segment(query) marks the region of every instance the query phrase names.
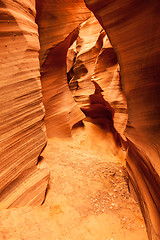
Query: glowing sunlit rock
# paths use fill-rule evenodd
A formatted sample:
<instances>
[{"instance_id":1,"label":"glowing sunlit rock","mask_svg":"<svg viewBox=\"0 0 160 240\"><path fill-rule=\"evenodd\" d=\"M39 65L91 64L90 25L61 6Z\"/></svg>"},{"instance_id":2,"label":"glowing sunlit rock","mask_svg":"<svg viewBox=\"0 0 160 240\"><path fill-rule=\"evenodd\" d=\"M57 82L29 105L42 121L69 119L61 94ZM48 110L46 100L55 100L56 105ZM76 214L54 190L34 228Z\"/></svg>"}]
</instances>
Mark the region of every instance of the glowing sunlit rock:
<instances>
[{"instance_id":1,"label":"glowing sunlit rock","mask_svg":"<svg viewBox=\"0 0 160 240\"><path fill-rule=\"evenodd\" d=\"M35 22L35 16L36 14L34 1L25 1L22 6L21 1L10 1L1 1L0 16L1 25L0 32L0 79L0 101L1 105L0 144L0 208L7 208L13 206L38 205L42 203L44 199L46 188L48 183L49 173L48 169L45 165L39 169L37 164L39 155L46 144L46 138L45 129L43 121L44 113L44 107L42 103L42 99L40 78L38 53L39 49L38 28Z\"/></svg>"},{"instance_id":2,"label":"glowing sunlit rock","mask_svg":"<svg viewBox=\"0 0 160 240\"><path fill-rule=\"evenodd\" d=\"M85 0L89 8L96 16L106 31L111 41L117 55L121 70L121 78L122 88L127 100L128 112L128 123L125 131L125 135L129 140L129 145L127 163L128 170L131 181L136 191L147 226L149 239L160 240L160 190L160 158L159 154L160 148L160 129L159 125L160 107L160 97L159 93L160 89L159 73L160 57L160 47L159 42L160 36L159 15L160 1L143 1L139 2L135 0L123 1L118 0L114 1Z\"/></svg>"}]
</instances>

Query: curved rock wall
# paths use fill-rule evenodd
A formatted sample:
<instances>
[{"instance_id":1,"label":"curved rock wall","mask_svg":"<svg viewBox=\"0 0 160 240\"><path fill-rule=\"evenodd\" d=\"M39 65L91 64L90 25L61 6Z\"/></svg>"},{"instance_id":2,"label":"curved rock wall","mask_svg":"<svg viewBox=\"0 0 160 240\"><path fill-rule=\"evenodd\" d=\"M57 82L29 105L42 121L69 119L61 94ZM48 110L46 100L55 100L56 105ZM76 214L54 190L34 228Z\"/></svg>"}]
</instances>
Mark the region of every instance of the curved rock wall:
<instances>
[{"instance_id":1,"label":"curved rock wall","mask_svg":"<svg viewBox=\"0 0 160 240\"><path fill-rule=\"evenodd\" d=\"M113 118L114 122L114 126L116 130L120 133L122 137L126 140L124 134L124 130L126 126L128 117L127 110L127 103L121 88L121 85L118 60L117 61L117 56L107 36L108 35L106 35L103 41L103 45L101 49L101 51L97 59L94 72L92 79L97 82L98 86L99 84L103 91L103 96L104 98L111 106L114 109L115 113Z\"/></svg>"},{"instance_id":2,"label":"curved rock wall","mask_svg":"<svg viewBox=\"0 0 160 240\"><path fill-rule=\"evenodd\" d=\"M83 107L88 107L89 105L89 95L94 93L95 88L93 83L91 81L92 76L94 73L95 66L97 57L98 56L101 49L104 35L104 33L102 37L101 35L101 31L102 27L92 13L92 16L82 23L80 27L78 36L75 42L75 53L76 53L72 68L73 68L73 75L69 82L69 87L75 100L80 108ZM68 59L70 56L70 52L72 53L73 50L71 46L71 48L68 52Z\"/></svg>"},{"instance_id":3,"label":"curved rock wall","mask_svg":"<svg viewBox=\"0 0 160 240\"><path fill-rule=\"evenodd\" d=\"M47 129L47 133L48 137L58 136L63 137L70 136L72 126L76 123L84 118L84 114L80 110L73 98L68 87L67 79L67 75L66 58L68 49L76 39L78 35L79 29L79 25L88 18L91 14L89 10L87 9L83 0L73 1L66 1L62 0L58 1L48 0L40 1L42 0L37 0L37 16L36 21L39 27L40 41L41 48L40 53L41 75L42 85L43 101L45 108L46 112L45 119L45 124Z\"/></svg>"},{"instance_id":4,"label":"curved rock wall","mask_svg":"<svg viewBox=\"0 0 160 240\"><path fill-rule=\"evenodd\" d=\"M0 5L0 19L1 23L0 36L0 61L1 65L0 76L0 88L1 116L0 133L1 137L0 162L0 208L4 208L29 205L36 205L42 203L48 182L49 172L43 161L39 162L39 156L46 144L45 128L43 123L44 109L42 102L39 59L39 39L41 45L40 56L40 61L42 78L43 100L46 110L45 120L49 138L55 135L69 136L72 126L85 117L74 101L67 84L67 68L66 63L67 51L77 38L76 52L72 47L71 66L76 59L74 69L76 74L75 81L79 80L87 100L78 102L83 105L90 103L95 106L95 96L101 103L105 103L103 108L109 115L112 111L106 101L109 101L120 115L125 116L126 105L118 105L123 100L123 93L120 97L118 92L122 90L127 100L128 120L125 135L128 140L128 149L127 166L131 182L137 194L140 205L145 218L149 238L153 240L160 240L160 170L159 166L160 134L159 122L160 112L160 97L159 93L160 87L159 77L160 53L159 40L160 36L159 17L160 4L158 0L139 1L135 0L122 1L118 0L114 1L86 0L87 6L95 15L107 33L117 55L121 71L121 86L119 86L119 76L116 55L104 36L100 26L96 26L97 32L92 31L95 37L93 46L84 51L83 44L89 42L85 37L87 24L92 26L93 20L90 13L82 0L74 1L67 1L37 0L37 16L36 21L39 26L39 38L38 40L38 28L35 22L35 0L27 0L22 4L20 0L1 0ZM79 75L78 63L87 66L87 70L81 66L84 73L88 74L87 83ZM106 82L115 95L109 100L109 95L106 91ZM124 127L124 118L119 121L123 123L121 128L119 124L119 133ZM100 85L105 91L102 98ZM94 89L90 80L94 80L95 88L95 94ZM111 74L114 80L109 82Z\"/></svg>"},{"instance_id":5,"label":"curved rock wall","mask_svg":"<svg viewBox=\"0 0 160 240\"><path fill-rule=\"evenodd\" d=\"M42 120L44 116L44 108L42 103L42 99L40 78L38 53L39 49L38 28L35 22L35 8L34 1L27 0L22 5L21 1L14 1L10 0L4 1L0 1L0 21L1 25L0 32L0 98L1 107L0 128L0 208L4 208L31 205L41 204L43 201L47 184L48 184L49 172L43 161L37 165L39 155L46 144L45 126Z\"/></svg>"},{"instance_id":6,"label":"curved rock wall","mask_svg":"<svg viewBox=\"0 0 160 240\"><path fill-rule=\"evenodd\" d=\"M95 88L94 81L100 86L102 95L103 95L105 101L109 103L114 110L115 111L113 124L118 131L125 140L123 133L127 122L127 106L125 98L121 89L120 79L119 68L117 57L111 44L105 32L93 14L92 13L91 17L81 24L78 35L77 39L68 51L67 56L68 73L68 77L69 87L75 100L80 108L90 108L90 104L92 104L90 100L90 96L94 94ZM97 102L99 105L99 101L97 98Z\"/></svg>"},{"instance_id":7,"label":"curved rock wall","mask_svg":"<svg viewBox=\"0 0 160 240\"><path fill-rule=\"evenodd\" d=\"M160 2L156 0L152 1L140 1L135 0L123 1L118 0L114 1L85 0L88 7L95 15L107 33L116 52L120 63L122 88L127 100L128 112L128 123L125 131L125 135L128 139L129 147L128 151L127 166L131 181L139 199L140 205L146 221L149 239L160 240L160 170L159 166L160 162L159 154L160 148L160 129L159 124L160 110L160 97L159 93L160 89L160 75L159 71L160 59L160 48L159 44L160 34L160 29L159 25L160 19L159 14L160 6Z\"/></svg>"}]
</instances>

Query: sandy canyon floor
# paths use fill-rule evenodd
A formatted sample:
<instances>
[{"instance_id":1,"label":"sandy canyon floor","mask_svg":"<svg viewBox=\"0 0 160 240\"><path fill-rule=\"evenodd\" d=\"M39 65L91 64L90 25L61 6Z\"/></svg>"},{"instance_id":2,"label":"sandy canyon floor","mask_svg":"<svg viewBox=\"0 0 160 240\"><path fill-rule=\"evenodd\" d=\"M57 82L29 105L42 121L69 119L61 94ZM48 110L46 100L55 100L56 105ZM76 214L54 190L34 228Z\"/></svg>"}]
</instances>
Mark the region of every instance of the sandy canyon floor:
<instances>
[{"instance_id":1,"label":"sandy canyon floor","mask_svg":"<svg viewBox=\"0 0 160 240\"><path fill-rule=\"evenodd\" d=\"M2 210L0 212L0 240L93 240L147 240L147 236L143 219L137 203L131 195L128 186L128 179L125 167L125 152L116 152L112 137L102 132L95 126L86 123L86 130L80 128L73 131L73 135L72 139L61 139L55 138L49 140L48 145L43 154L45 160L48 164L51 172L49 187L44 204L39 207L30 207Z\"/></svg>"}]
</instances>

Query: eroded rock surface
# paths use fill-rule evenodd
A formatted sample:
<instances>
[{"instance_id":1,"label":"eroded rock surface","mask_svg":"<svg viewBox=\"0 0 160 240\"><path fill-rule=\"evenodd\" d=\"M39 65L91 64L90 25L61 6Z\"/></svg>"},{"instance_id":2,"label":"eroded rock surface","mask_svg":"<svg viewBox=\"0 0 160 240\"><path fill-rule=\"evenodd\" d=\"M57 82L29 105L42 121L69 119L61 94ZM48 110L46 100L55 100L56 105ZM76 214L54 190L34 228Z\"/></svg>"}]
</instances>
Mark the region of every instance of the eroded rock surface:
<instances>
[{"instance_id":1,"label":"eroded rock surface","mask_svg":"<svg viewBox=\"0 0 160 240\"><path fill-rule=\"evenodd\" d=\"M159 77L160 53L159 40L160 36L159 21L160 21L159 14L160 5L159 1L143 1L139 2L135 0L125 1L96 1L86 0L87 5L91 11L93 11L99 21L106 31L116 52L120 64L122 88L127 100L128 110L128 123L125 131L125 135L129 140L129 146L127 162L128 169L131 181L137 193L143 214L147 225L148 233L150 239L160 239L160 170L159 166L160 162L159 156L160 144L160 130L159 126L160 106L160 101L159 94L160 86Z\"/></svg>"},{"instance_id":2,"label":"eroded rock surface","mask_svg":"<svg viewBox=\"0 0 160 240\"><path fill-rule=\"evenodd\" d=\"M42 120L44 116L44 108L42 103L42 99L40 78L38 53L39 49L38 32L38 28L35 22L35 14L36 14L34 1L26 1L22 5L21 1L9 1L1 1L0 6L0 21L1 25L0 32L0 93L1 112L0 123L0 208L4 208L31 205L41 204L43 201L49 176L48 168L42 163L37 165L39 155L46 144L45 126Z\"/></svg>"},{"instance_id":3,"label":"eroded rock surface","mask_svg":"<svg viewBox=\"0 0 160 240\"><path fill-rule=\"evenodd\" d=\"M113 118L114 122L114 126L116 130L120 133L123 138L125 139L124 132L127 122L128 117L127 110L127 105L125 97L122 91L121 85L120 68L118 62L117 56L107 36L107 34L103 40L103 46L102 46L100 54L98 55L96 64L93 77L92 78L101 88L103 91L102 93L104 98L111 106L114 110L115 113Z\"/></svg>"},{"instance_id":4,"label":"eroded rock surface","mask_svg":"<svg viewBox=\"0 0 160 240\"><path fill-rule=\"evenodd\" d=\"M0 177L0 208L5 208L41 204L44 198L49 176L48 168L39 157L46 144L46 135L43 121L44 115L48 136L71 136L71 127L85 117L80 108L81 107L84 113L98 124L101 128L110 126L112 132L122 135L126 124L126 107L129 116L125 134L128 141L128 148L127 167L131 182L137 193L138 199L146 222L149 238L153 240L160 240L160 170L159 166L160 130L159 126L160 108L159 90L160 90L159 74L160 56L159 40L160 36L159 21L159 14L160 4L158 0L137 2L137 0L121 1L112 1L86 0L88 8L93 11L102 26L98 22L86 7L82 0L68 2L63 0L59 1L45 0L36 2L37 12L36 21L39 27L39 37L35 17L36 13L34 0L24 2L9 0L0 2L0 19L1 23L0 36L0 59L1 67L0 74L1 80L0 84L1 90L0 100L1 104L1 117L0 132L1 136ZM40 75L40 65L41 69L43 100L46 111L45 116L42 101ZM111 40L112 46L102 28L104 28ZM70 47L67 64L66 65L67 53ZM102 203L97 195L96 201ZM100 141L107 135L106 131ZM67 81L68 80L72 94L69 89ZM125 99L123 93L127 100L127 108ZM105 114L106 118L100 118ZM104 209L100 207L100 213ZM120 66L120 76L119 69L118 62ZM58 211L56 207L53 211ZM41 47L39 48L39 39ZM94 210L99 211L96 207Z\"/></svg>"},{"instance_id":5,"label":"eroded rock surface","mask_svg":"<svg viewBox=\"0 0 160 240\"><path fill-rule=\"evenodd\" d=\"M113 124L117 131L124 137L123 133L126 126L127 120L127 106L125 98L121 89L121 84L120 80L119 67L116 53L115 52L105 32L93 14L91 17L81 24L79 31L78 37L74 43L68 51L67 55L68 75L68 80L70 89L75 100L80 108L84 109L90 108L90 96L94 94L95 90L94 82L96 82L100 87L102 91L101 91L105 101L109 103L115 112ZM97 104L99 104L99 100L97 100Z\"/></svg>"},{"instance_id":6,"label":"eroded rock surface","mask_svg":"<svg viewBox=\"0 0 160 240\"><path fill-rule=\"evenodd\" d=\"M39 28L41 50L40 51L40 55L41 73L43 100L46 112L45 121L47 132L48 137L57 136L71 136L71 129L73 125L84 118L84 114L80 110L73 98L68 87L66 74L67 70L66 63L66 57L68 49L76 39L78 35L79 29L79 25L84 21L91 15L90 11L86 7L84 1L80 0L76 1L66 1L62 0L57 2L49 0L42 1L38 0L37 3L37 21Z\"/></svg>"},{"instance_id":7,"label":"eroded rock surface","mask_svg":"<svg viewBox=\"0 0 160 240\"><path fill-rule=\"evenodd\" d=\"M74 50L72 46L68 51L67 57L70 59L72 55L73 49L75 53L75 58L73 62L72 71L73 71L73 75L69 82L69 86L73 96L75 100L80 108L89 106L89 96L94 93L95 87L94 89L94 85L91 81L92 76L94 72L97 56L98 56L101 49L103 43L102 43L104 35L104 33L102 37L101 32L102 27L94 16L93 14L92 16L80 25L79 33L77 38L75 42L75 48Z\"/></svg>"}]
</instances>

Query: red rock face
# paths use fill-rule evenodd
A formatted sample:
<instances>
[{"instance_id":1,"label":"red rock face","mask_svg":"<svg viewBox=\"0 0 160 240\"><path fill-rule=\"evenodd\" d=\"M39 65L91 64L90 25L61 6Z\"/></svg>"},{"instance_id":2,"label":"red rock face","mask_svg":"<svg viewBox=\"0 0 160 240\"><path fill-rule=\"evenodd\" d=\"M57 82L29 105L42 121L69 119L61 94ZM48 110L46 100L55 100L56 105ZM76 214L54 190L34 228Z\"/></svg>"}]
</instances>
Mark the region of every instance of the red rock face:
<instances>
[{"instance_id":1,"label":"red rock face","mask_svg":"<svg viewBox=\"0 0 160 240\"><path fill-rule=\"evenodd\" d=\"M79 28L79 24L86 20L90 15L90 11L86 7L84 1L81 0L77 1L70 1L70 2L62 0L57 2L49 0L42 1L38 0L37 3L37 21L39 28L41 50L40 51L41 76L42 84L43 102L46 110L45 123L47 129L47 133L48 137L59 136L63 137L66 136L70 136L72 126L76 123L84 118L84 114L80 110L73 98L68 87L67 79L66 58L68 49L76 39L78 35Z\"/></svg>"},{"instance_id":2,"label":"red rock face","mask_svg":"<svg viewBox=\"0 0 160 240\"><path fill-rule=\"evenodd\" d=\"M127 103L121 88L121 84L119 70L119 66L116 53L111 45L109 40L107 36L106 36L103 43L103 46L99 55L97 58L93 80L97 82L103 90L103 96L105 100L109 103L114 110L115 112L113 120L114 120L114 125L115 129L119 132L124 139L125 139L124 134L124 129L125 129L128 117L127 110Z\"/></svg>"},{"instance_id":3,"label":"red rock face","mask_svg":"<svg viewBox=\"0 0 160 240\"><path fill-rule=\"evenodd\" d=\"M0 203L0 208L4 208L20 206L41 204L44 198L46 187L48 183L49 173L48 168L42 163L37 165L39 155L46 144L45 126L42 120L44 116L44 108L42 103L42 99L40 78L38 53L39 49L38 32L38 28L35 22L35 10L34 1L25 1L22 6L21 1L1 1L0 6L0 20L1 24L0 33L0 79L1 77L0 86L1 119L0 130Z\"/></svg>"},{"instance_id":4,"label":"red rock face","mask_svg":"<svg viewBox=\"0 0 160 240\"><path fill-rule=\"evenodd\" d=\"M84 112L86 117L89 117L94 124L100 126L100 128L104 130L105 133L110 132L114 135L113 136L117 148L122 147L123 143L124 145L125 143L118 132L117 131L114 126L114 116L115 112L114 110L108 102L106 101L105 100L102 94L103 91L98 84L94 81L91 82L93 82L95 87L95 90L94 94L90 95L89 98L90 106L89 104L88 108L81 108L83 112Z\"/></svg>"},{"instance_id":5,"label":"red rock face","mask_svg":"<svg viewBox=\"0 0 160 240\"><path fill-rule=\"evenodd\" d=\"M0 208L5 208L30 205L37 205L43 202L49 176L49 172L43 161L38 163L40 155L46 144L46 131L43 120L45 115L45 121L48 137L59 136L70 136L72 126L87 116L102 128L113 132L116 142L121 146L120 135L124 133L128 141L128 148L127 167L131 182L136 192L146 222L149 238L153 240L160 240L160 170L159 166L160 136L159 120L160 114L160 99L159 94L160 86L159 77L160 53L159 40L160 36L159 17L160 4L158 0L150 1L139 1L135 0L123 1L114 1L86 0L87 6L96 16L100 24L89 11L82 0L70 1L36 0L37 14L36 20L35 0L28 0L24 2L11 0L5 1L1 0L0 7L1 34L0 39L0 56L1 118L0 133L1 137L0 176ZM68 72L69 87L67 81L67 72ZM46 113L44 114L44 105Z\"/></svg>"},{"instance_id":6,"label":"red rock face","mask_svg":"<svg viewBox=\"0 0 160 240\"><path fill-rule=\"evenodd\" d=\"M129 143L127 166L131 181L137 193L143 214L147 225L149 238L158 240L160 237L160 181L159 155L160 145L160 130L159 126L160 106L160 100L159 93L160 87L159 76L160 55L159 40L160 36L159 21L159 13L160 5L159 1L138 1L134 0L126 1L94 1L86 0L87 5L94 13L101 24L106 31L117 54L119 63L120 63L122 88L127 100L128 110L128 123L125 131L125 135L128 139Z\"/></svg>"},{"instance_id":7,"label":"red rock face","mask_svg":"<svg viewBox=\"0 0 160 240\"><path fill-rule=\"evenodd\" d=\"M90 108L90 103L92 106L91 97L93 100L93 95L95 91L95 82L99 85L104 99L103 102L111 105L115 112L113 122L114 126L117 130L122 136L127 122L127 106L126 101L123 94L121 90L120 82L119 67L116 54L113 49L107 36L105 32L93 14L85 22L81 24L78 36L75 42L68 51L67 57L68 71L68 75L69 87L75 100L80 108L84 111L88 111L87 108ZM96 98L97 100L97 104L100 104L96 94L94 97L94 104L96 104ZM99 112L101 111L96 108ZM108 121L106 117L105 119L107 121Z\"/></svg>"},{"instance_id":8,"label":"red rock face","mask_svg":"<svg viewBox=\"0 0 160 240\"><path fill-rule=\"evenodd\" d=\"M75 54L76 52L75 58L73 64L73 75L69 82L69 86L73 96L79 107L88 107L89 105L89 95L93 94L95 89L94 85L91 81L94 71L96 64L97 57L99 54L103 43L102 43L104 35L104 33L102 37L100 31L101 33L102 28L96 18L93 15L90 17L80 25L79 33L77 38L75 42ZM69 59L70 51L72 52L73 48L71 46L71 50L69 49L68 53L68 57Z\"/></svg>"}]
</instances>

